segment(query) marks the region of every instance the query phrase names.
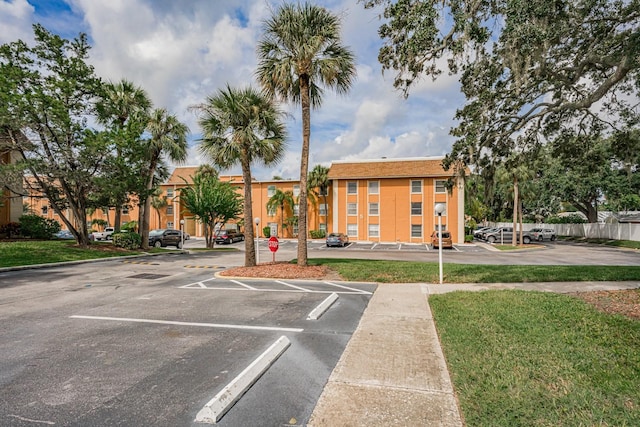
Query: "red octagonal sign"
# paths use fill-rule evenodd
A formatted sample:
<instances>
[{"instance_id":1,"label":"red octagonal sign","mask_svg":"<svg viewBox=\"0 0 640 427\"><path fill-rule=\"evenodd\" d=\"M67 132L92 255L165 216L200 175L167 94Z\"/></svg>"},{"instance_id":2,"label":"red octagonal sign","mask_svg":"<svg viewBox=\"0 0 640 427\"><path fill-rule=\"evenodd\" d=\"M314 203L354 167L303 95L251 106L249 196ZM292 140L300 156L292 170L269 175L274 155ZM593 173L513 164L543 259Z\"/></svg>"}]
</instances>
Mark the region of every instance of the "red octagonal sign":
<instances>
[{"instance_id":1,"label":"red octagonal sign","mask_svg":"<svg viewBox=\"0 0 640 427\"><path fill-rule=\"evenodd\" d=\"M279 246L279 242L277 238L278 237L273 236L269 238L268 243L269 250L275 253L278 250Z\"/></svg>"}]
</instances>

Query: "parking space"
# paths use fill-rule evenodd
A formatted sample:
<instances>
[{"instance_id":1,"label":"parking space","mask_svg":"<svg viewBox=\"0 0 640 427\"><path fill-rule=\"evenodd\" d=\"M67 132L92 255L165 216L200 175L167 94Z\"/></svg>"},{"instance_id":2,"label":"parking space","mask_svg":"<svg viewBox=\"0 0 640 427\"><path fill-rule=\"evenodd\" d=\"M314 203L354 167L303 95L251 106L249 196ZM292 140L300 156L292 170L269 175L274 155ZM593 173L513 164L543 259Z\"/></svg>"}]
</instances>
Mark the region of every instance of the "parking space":
<instances>
[{"instance_id":1,"label":"parking space","mask_svg":"<svg viewBox=\"0 0 640 427\"><path fill-rule=\"evenodd\" d=\"M0 424L10 426L42 424L47 425L196 425L196 415L208 401L280 337L285 336L292 344L217 424L223 426L304 424L309 416L322 389L358 322L376 285L324 281L240 280L215 278L211 269L189 269L180 257L161 256L147 264L116 261L102 263L101 269L114 272L97 278L89 272L95 265L76 266L67 271L60 268L0 276L2 319L0 334L0 384L4 398L0 404ZM308 315L331 294L338 294L338 300L317 320L309 320ZM17 279L26 275L38 280L25 280L20 287L4 282Z\"/></svg>"}]
</instances>

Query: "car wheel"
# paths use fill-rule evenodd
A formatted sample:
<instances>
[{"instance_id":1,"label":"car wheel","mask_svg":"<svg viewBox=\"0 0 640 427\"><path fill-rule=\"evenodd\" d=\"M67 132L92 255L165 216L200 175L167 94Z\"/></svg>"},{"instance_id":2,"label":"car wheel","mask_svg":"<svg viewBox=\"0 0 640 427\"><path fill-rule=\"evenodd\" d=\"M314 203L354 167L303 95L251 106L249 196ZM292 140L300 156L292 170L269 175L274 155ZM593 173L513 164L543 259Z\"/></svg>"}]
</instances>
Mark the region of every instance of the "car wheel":
<instances>
[{"instance_id":1,"label":"car wheel","mask_svg":"<svg viewBox=\"0 0 640 427\"><path fill-rule=\"evenodd\" d=\"M157 240L159 241L155 241L153 246L156 248L161 248L162 246L162 245L161 241Z\"/></svg>"},{"instance_id":2,"label":"car wheel","mask_svg":"<svg viewBox=\"0 0 640 427\"><path fill-rule=\"evenodd\" d=\"M179 241L176 245L177 249L181 249L183 247L182 242Z\"/></svg>"},{"instance_id":3,"label":"car wheel","mask_svg":"<svg viewBox=\"0 0 640 427\"><path fill-rule=\"evenodd\" d=\"M538 237L538 241L543 242L544 239L542 235Z\"/></svg>"},{"instance_id":4,"label":"car wheel","mask_svg":"<svg viewBox=\"0 0 640 427\"><path fill-rule=\"evenodd\" d=\"M226 244L230 244L232 243L232 239L230 238L228 238L225 242Z\"/></svg>"},{"instance_id":5,"label":"car wheel","mask_svg":"<svg viewBox=\"0 0 640 427\"><path fill-rule=\"evenodd\" d=\"M551 241L555 241L556 240L556 236L554 235L552 235L550 239Z\"/></svg>"},{"instance_id":6,"label":"car wheel","mask_svg":"<svg viewBox=\"0 0 640 427\"><path fill-rule=\"evenodd\" d=\"M487 240L488 242L492 244L495 243L496 239L494 236L489 236Z\"/></svg>"},{"instance_id":7,"label":"car wheel","mask_svg":"<svg viewBox=\"0 0 640 427\"><path fill-rule=\"evenodd\" d=\"M524 239L523 240L524 244L528 244L531 243L531 239L527 236L526 236L522 238Z\"/></svg>"}]
</instances>

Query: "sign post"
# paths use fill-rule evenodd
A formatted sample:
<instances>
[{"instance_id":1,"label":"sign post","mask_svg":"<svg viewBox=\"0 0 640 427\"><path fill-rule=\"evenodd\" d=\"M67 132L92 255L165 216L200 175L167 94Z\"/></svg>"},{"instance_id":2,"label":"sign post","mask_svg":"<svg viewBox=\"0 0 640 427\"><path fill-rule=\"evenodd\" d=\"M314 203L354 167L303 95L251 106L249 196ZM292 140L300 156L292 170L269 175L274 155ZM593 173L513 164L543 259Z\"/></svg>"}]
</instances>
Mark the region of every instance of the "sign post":
<instances>
[{"instance_id":1,"label":"sign post","mask_svg":"<svg viewBox=\"0 0 640 427\"><path fill-rule=\"evenodd\" d=\"M272 260L275 264L275 254L279 247L279 242L277 238L278 237L273 236L269 238L268 242L268 246L273 256Z\"/></svg>"}]
</instances>

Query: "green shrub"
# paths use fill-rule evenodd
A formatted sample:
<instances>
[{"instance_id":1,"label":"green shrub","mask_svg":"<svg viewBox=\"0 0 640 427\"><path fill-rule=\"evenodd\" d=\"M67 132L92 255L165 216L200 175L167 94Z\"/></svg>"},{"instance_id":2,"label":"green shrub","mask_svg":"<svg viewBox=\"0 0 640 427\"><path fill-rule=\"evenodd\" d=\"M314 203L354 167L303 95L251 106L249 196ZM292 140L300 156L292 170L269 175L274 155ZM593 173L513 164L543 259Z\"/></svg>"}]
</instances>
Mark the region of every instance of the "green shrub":
<instances>
[{"instance_id":1,"label":"green shrub","mask_svg":"<svg viewBox=\"0 0 640 427\"><path fill-rule=\"evenodd\" d=\"M19 223L15 222L10 222L8 223L0 226L0 235L4 235L8 238L11 238L12 236L16 236L20 235L20 231L21 227Z\"/></svg>"},{"instance_id":2,"label":"green shrub","mask_svg":"<svg viewBox=\"0 0 640 427\"><path fill-rule=\"evenodd\" d=\"M310 230L310 234L311 238L315 239L319 239L327 237L326 236L326 231L322 230Z\"/></svg>"},{"instance_id":3,"label":"green shrub","mask_svg":"<svg viewBox=\"0 0 640 427\"><path fill-rule=\"evenodd\" d=\"M23 215L19 218L21 233L23 236L37 239L52 239L54 234L60 231L61 227L57 221L45 218L32 214Z\"/></svg>"},{"instance_id":4,"label":"green shrub","mask_svg":"<svg viewBox=\"0 0 640 427\"><path fill-rule=\"evenodd\" d=\"M271 230L270 226L266 226L262 228L263 234L263 236L267 238L271 237Z\"/></svg>"},{"instance_id":5,"label":"green shrub","mask_svg":"<svg viewBox=\"0 0 640 427\"><path fill-rule=\"evenodd\" d=\"M465 243L469 243L473 242L474 238L474 236L472 235L465 235Z\"/></svg>"},{"instance_id":6,"label":"green shrub","mask_svg":"<svg viewBox=\"0 0 640 427\"><path fill-rule=\"evenodd\" d=\"M114 246L132 250L136 249L140 247L142 242L141 237L138 233L132 232L125 232L121 233L116 233L112 234Z\"/></svg>"},{"instance_id":7,"label":"green shrub","mask_svg":"<svg viewBox=\"0 0 640 427\"><path fill-rule=\"evenodd\" d=\"M130 232L134 232L137 230L138 226L138 222L134 220L132 220L121 225L121 230L124 231Z\"/></svg>"}]
</instances>

